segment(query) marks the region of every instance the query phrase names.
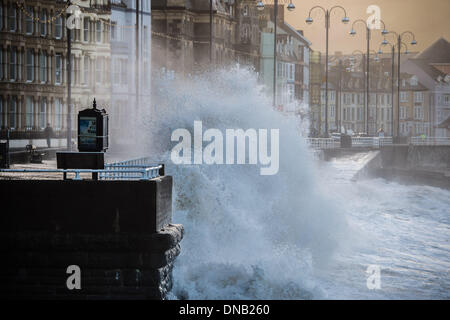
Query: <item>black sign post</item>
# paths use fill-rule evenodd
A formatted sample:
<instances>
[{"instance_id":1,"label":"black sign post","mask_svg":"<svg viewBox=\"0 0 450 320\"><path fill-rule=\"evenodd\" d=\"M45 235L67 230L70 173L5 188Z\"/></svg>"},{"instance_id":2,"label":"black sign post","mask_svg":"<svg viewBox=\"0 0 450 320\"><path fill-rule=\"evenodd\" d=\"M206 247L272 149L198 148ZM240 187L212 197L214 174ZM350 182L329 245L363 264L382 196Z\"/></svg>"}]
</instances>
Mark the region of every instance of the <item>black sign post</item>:
<instances>
[{"instance_id":1,"label":"black sign post","mask_svg":"<svg viewBox=\"0 0 450 320\"><path fill-rule=\"evenodd\" d=\"M96 105L96 101L94 98L93 108L80 111L78 115L78 148L79 152L61 152L57 153L57 166L61 169L104 169L104 153L108 148L109 144L108 123L109 119L105 109L97 109ZM93 180L98 180L98 173L92 173ZM64 173L64 179L66 179L66 175Z\"/></svg>"},{"instance_id":2,"label":"black sign post","mask_svg":"<svg viewBox=\"0 0 450 320\"><path fill-rule=\"evenodd\" d=\"M108 130L108 115L104 109L100 110L96 108L96 102L94 98L93 108L80 111L78 115L78 150L81 152L105 152L108 148L109 141Z\"/></svg>"},{"instance_id":3,"label":"black sign post","mask_svg":"<svg viewBox=\"0 0 450 320\"><path fill-rule=\"evenodd\" d=\"M5 141L0 141L0 168L4 169L8 169L10 166L9 147L9 130L5 130Z\"/></svg>"}]
</instances>

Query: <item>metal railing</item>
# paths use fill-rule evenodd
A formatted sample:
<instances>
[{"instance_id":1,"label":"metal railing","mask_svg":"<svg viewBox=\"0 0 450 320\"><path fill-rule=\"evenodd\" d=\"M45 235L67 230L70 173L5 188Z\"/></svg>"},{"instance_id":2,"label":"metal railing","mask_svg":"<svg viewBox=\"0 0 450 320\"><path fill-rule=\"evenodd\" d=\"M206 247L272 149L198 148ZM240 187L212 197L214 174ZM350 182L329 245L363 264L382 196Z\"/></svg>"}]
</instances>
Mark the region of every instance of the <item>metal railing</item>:
<instances>
[{"instance_id":1,"label":"metal railing","mask_svg":"<svg viewBox=\"0 0 450 320\"><path fill-rule=\"evenodd\" d=\"M306 141L311 148L314 149L330 149L339 148L340 146L340 141L335 139L329 138L306 138Z\"/></svg>"},{"instance_id":2,"label":"metal railing","mask_svg":"<svg viewBox=\"0 0 450 320\"><path fill-rule=\"evenodd\" d=\"M362 147L379 148L385 145L392 145L392 141L393 141L392 137L352 137L352 147ZM309 146L313 149L319 150L326 149L331 149L340 148L340 139L326 138L307 138L306 140Z\"/></svg>"},{"instance_id":3,"label":"metal railing","mask_svg":"<svg viewBox=\"0 0 450 320\"><path fill-rule=\"evenodd\" d=\"M379 148L383 146L389 145L393 144L393 137L352 137L352 147L359 148L357 147ZM418 145L439 146L443 146L450 145L450 137L408 137L405 144ZM311 148L316 150L329 149L340 148L340 140L331 138L306 138L307 143Z\"/></svg>"},{"instance_id":4,"label":"metal railing","mask_svg":"<svg viewBox=\"0 0 450 320\"><path fill-rule=\"evenodd\" d=\"M60 173L64 175L70 174L74 174L73 180L83 180L80 174L98 174L99 180L149 180L164 175L164 164L159 164L155 165L149 163L149 158L141 158L130 160L105 164L105 169L0 169L0 173L40 173L44 174L53 173Z\"/></svg>"},{"instance_id":5,"label":"metal railing","mask_svg":"<svg viewBox=\"0 0 450 320\"><path fill-rule=\"evenodd\" d=\"M378 148L385 145L392 145L393 141L392 137L352 137L352 147L365 147Z\"/></svg>"},{"instance_id":6,"label":"metal railing","mask_svg":"<svg viewBox=\"0 0 450 320\"><path fill-rule=\"evenodd\" d=\"M148 179L152 179L164 174L163 171L165 166L152 164L148 157L144 157L135 159L110 163L105 164L105 167L103 171L99 173L99 180L125 180Z\"/></svg>"},{"instance_id":7,"label":"metal railing","mask_svg":"<svg viewBox=\"0 0 450 320\"><path fill-rule=\"evenodd\" d=\"M411 137L410 142L413 145L426 145L433 146L446 145L450 145L450 137Z\"/></svg>"}]
</instances>

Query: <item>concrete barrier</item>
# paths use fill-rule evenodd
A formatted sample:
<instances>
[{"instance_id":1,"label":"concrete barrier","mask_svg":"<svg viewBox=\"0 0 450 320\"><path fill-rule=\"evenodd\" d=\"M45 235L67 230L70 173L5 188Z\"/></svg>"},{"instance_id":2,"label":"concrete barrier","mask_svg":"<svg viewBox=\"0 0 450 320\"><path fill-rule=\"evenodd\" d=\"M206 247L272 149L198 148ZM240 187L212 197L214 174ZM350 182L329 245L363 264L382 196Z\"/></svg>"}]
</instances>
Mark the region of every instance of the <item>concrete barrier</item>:
<instances>
[{"instance_id":1,"label":"concrete barrier","mask_svg":"<svg viewBox=\"0 0 450 320\"><path fill-rule=\"evenodd\" d=\"M355 179L360 179L370 177L379 177L403 183L412 184L428 185L443 188L450 189L450 146L428 146L406 145L383 146L379 153L367 162L365 166L355 175Z\"/></svg>"},{"instance_id":2,"label":"concrete barrier","mask_svg":"<svg viewBox=\"0 0 450 320\"><path fill-rule=\"evenodd\" d=\"M175 259L180 252L180 242L183 236L183 226L171 224L172 208L172 177L165 176L147 181L100 181L0 180L0 193L2 197L0 221L0 251L3 259L0 268L0 297L8 299L69 299L165 299L172 286L172 268ZM81 289L69 290L66 284L68 278L67 267L77 265L81 271Z\"/></svg>"}]
</instances>

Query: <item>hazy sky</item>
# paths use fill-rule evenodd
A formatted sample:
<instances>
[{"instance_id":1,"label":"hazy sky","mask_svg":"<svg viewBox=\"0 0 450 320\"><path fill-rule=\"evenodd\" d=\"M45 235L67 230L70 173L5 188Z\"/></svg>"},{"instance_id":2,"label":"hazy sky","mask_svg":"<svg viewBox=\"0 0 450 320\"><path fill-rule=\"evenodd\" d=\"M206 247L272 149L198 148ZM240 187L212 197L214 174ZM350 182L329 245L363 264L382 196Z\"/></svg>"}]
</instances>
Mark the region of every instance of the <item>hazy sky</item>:
<instances>
[{"instance_id":1,"label":"hazy sky","mask_svg":"<svg viewBox=\"0 0 450 320\"><path fill-rule=\"evenodd\" d=\"M360 18L366 21L369 16L366 12L368 5L378 5L381 10L381 18L386 24L386 28L398 32L409 30L415 34L418 43L415 47L410 46L410 51L421 51L441 37L450 40L450 0L291 0L297 8L292 12L288 12L285 8L285 18L288 23L297 29L304 30L305 37L312 42L312 49L325 52L325 34L324 15L321 10L315 9L312 14L315 22L308 26L305 22L309 11L313 6L318 5L328 8L338 5L345 7L351 23L344 25L341 21L343 10L333 10L331 21L329 48L330 54L340 50L347 54L357 49L366 51L366 40L364 26L361 22L355 25L355 30L359 33L352 38L348 33L351 29L352 22ZM375 35L371 42L371 48L377 51L380 43L383 38L380 34L380 30L373 30ZM284 3L286 7L290 0L279 0L280 3ZM268 0L267 3L273 2L273 0ZM394 39L390 35L389 40ZM406 38L409 44L410 39Z\"/></svg>"}]
</instances>

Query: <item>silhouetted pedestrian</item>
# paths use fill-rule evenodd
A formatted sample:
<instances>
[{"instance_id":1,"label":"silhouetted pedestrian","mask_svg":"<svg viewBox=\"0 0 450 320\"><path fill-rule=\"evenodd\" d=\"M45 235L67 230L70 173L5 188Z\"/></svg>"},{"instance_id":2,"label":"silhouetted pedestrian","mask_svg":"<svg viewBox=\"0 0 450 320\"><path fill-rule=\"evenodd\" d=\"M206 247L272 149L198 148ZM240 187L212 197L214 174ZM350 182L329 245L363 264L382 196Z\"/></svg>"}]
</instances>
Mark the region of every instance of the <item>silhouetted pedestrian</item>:
<instances>
[{"instance_id":1,"label":"silhouetted pedestrian","mask_svg":"<svg viewBox=\"0 0 450 320\"><path fill-rule=\"evenodd\" d=\"M51 139L53 135L53 130L51 126L50 127L50 123L47 123L47 127L44 130L45 135L47 142L48 148L52 147L51 146Z\"/></svg>"}]
</instances>

